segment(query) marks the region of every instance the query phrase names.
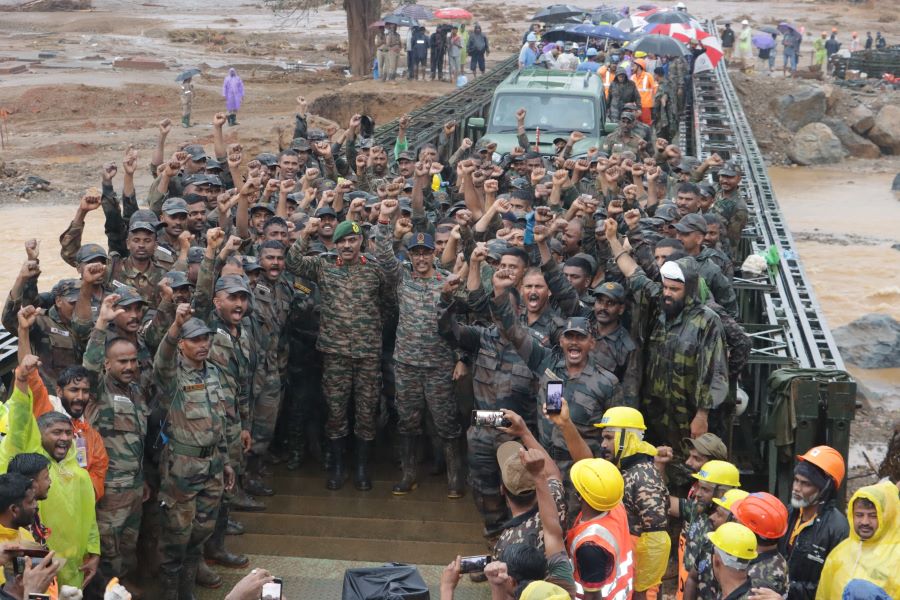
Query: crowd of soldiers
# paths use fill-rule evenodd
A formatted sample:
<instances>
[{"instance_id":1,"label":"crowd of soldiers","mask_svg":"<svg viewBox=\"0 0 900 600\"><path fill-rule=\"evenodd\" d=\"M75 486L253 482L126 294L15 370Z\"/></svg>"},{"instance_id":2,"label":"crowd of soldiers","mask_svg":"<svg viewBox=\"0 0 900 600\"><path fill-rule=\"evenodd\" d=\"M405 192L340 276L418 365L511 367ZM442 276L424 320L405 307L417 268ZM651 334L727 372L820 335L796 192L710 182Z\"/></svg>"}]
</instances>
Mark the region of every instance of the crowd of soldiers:
<instances>
[{"instance_id":1,"label":"crowd of soldiers","mask_svg":"<svg viewBox=\"0 0 900 600\"><path fill-rule=\"evenodd\" d=\"M19 361L0 448L0 469L32 477L46 470L52 485L27 492L41 501L40 518L2 521L26 527L66 561L58 583L79 586L119 577L136 586L141 576L159 577L161 598L190 600L195 585L222 585L206 562L242 568L249 559L225 549L226 535L244 532L231 511L265 511L270 463L298 470L310 456L324 463L326 488L371 491L375 441L400 467L393 495L415 494L425 453L447 480L448 499L472 495L496 560L482 570L492 585L508 589L548 577L571 595L578 584L585 598L654 597L672 553L670 524L684 522L678 547L679 593L686 598L837 598L816 591L824 565L834 591L854 575L853 567L831 568L829 552L849 535L861 541L886 539L885 511L897 514L897 495L876 486L857 496L878 507L873 530L856 526L857 502L850 505L853 530L834 504L844 477L843 458L827 446L813 449L796 465L791 511L767 493L746 494L725 444L751 342L742 328L733 282L748 212L740 191L741 168L714 155L702 162L691 160L623 107L617 131L583 157L569 156L580 131L561 140L553 156L530 150L525 109L518 111L519 147L501 156L491 142L460 139L455 122L444 124L438 143L409 148L405 132L415 124L405 115L391 149L362 136L362 114L331 135L308 125L308 102L300 97L292 141L277 152L247 156L239 143L225 144L225 113L213 117L214 150L188 143L166 158L167 119L149 166L154 180L140 201L134 183L139 157L130 147L119 168L112 163L101 170L101 187L88 190L59 240L61 256L76 272L41 292L39 243L33 240L2 312L3 325L19 336ZM107 247L83 238L85 222L101 208ZM441 589L451 595L462 566L450 564ZM866 577L896 592L893 572ZM529 598L562 597L539 581ZM9 480L0 478L0 490L17 506ZM22 453L38 456L37 467L22 467Z\"/></svg>"}]
</instances>

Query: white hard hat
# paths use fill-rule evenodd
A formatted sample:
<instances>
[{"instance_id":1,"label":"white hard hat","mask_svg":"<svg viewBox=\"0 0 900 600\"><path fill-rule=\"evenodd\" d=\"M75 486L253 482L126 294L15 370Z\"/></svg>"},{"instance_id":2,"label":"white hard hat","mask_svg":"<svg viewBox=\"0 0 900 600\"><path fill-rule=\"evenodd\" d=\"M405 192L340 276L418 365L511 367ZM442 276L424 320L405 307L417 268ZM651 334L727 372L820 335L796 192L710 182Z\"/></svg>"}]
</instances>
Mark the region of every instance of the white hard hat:
<instances>
[{"instance_id":1,"label":"white hard hat","mask_svg":"<svg viewBox=\"0 0 900 600\"><path fill-rule=\"evenodd\" d=\"M528 33L526 40L528 42L536 42L537 38L536 34L532 32L533 33Z\"/></svg>"},{"instance_id":2,"label":"white hard hat","mask_svg":"<svg viewBox=\"0 0 900 600\"><path fill-rule=\"evenodd\" d=\"M743 25L749 25L749 21L747 19L743 19L741 23Z\"/></svg>"},{"instance_id":3,"label":"white hard hat","mask_svg":"<svg viewBox=\"0 0 900 600\"><path fill-rule=\"evenodd\" d=\"M685 8L686 8L685 4L683 2L679 2L676 4L676 8L680 9Z\"/></svg>"}]
</instances>

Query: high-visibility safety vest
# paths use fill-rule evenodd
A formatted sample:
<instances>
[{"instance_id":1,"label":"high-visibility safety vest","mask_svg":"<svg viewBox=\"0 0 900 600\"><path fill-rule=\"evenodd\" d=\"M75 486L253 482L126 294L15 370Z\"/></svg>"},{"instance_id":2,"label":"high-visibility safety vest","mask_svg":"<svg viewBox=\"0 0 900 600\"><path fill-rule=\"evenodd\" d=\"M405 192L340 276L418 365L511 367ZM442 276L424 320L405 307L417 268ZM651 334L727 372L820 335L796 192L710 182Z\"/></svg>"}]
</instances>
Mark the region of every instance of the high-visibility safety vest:
<instances>
[{"instance_id":1,"label":"high-visibility safety vest","mask_svg":"<svg viewBox=\"0 0 900 600\"><path fill-rule=\"evenodd\" d=\"M632 80L635 84L640 95L642 108L651 108L653 105L654 97L657 89L657 85L653 76L645 71L640 76L636 75L632 75Z\"/></svg>"},{"instance_id":2,"label":"high-visibility safety vest","mask_svg":"<svg viewBox=\"0 0 900 600\"><path fill-rule=\"evenodd\" d=\"M632 598L634 574L633 548L625 509L621 503L604 515L583 522L581 513L567 535L566 540L567 549L574 565L575 580L579 585L584 586L581 580L576 555L578 548L586 543L596 544L612 555L614 567L610 575L600 586L601 597L605 600L628 600Z\"/></svg>"},{"instance_id":3,"label":"high-visibility safety vest","mask_svg":"<svg viewBox=\"0 0 900 600\"><path fill-rule=\"evenodd\" d=\"M602 65L598 71L598 73L601 77L603 82L604 92L605 97L608 98L609 94L609 89L611 84L615 77L615 69L610 67L606 65Z\"/></svg>"}]
</instances>

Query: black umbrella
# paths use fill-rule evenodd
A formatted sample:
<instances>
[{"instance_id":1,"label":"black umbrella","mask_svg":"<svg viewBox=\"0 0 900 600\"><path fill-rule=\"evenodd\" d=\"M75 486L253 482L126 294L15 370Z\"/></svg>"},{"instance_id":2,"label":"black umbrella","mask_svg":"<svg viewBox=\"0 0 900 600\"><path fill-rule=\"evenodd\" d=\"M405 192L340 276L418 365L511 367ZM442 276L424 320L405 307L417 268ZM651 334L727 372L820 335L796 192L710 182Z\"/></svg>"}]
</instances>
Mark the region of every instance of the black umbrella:
<instances>
[{"instance_id":1,"label":"black umbrella","mask_svg":"<svg viewBox=\"0 0 900 600\"><path fill-rule=\"evenodd\" d=\"M673 24L680 23L684 24L691 23L695 19L687 13L678 11L661 11L650 15L645 18L648 23L669 24Z\"/></svg>"},{"instance_id":2,"label":"black umbrella","mask_svg":"<svg viewBox=\"0 0 900 600\"><path fill-rule=\"evenodd\" d=\"M182 82L188 79L190 79L200 74L202 72L196 68L191 68L184 71L177 76L175 80L177 82Z\"/></svg>"},{"instance_id":3,"label":"black umbrella","mask_svg":"<svg viewBox=\"0 0 900 600\"><path fill-rule=\"evenodd\" d=\"M685 54L686 48L682 43L671 37L663 35L653 34L647 34L627 44L627 48L635 52L640 51L660 56L681 56Z\"/></svg>"},{"instance_id":4,"label":"black umbrella","mask_svg":"<svg viewBox=\"0 0 900 600\"><path fill-rule=\"evenodd\" d=\"M394 24L399 27L414 27L419 26L419 22L415 19L402 15L394 14L390 14L383 17L384 24Z\"/></svg>"},{"instance_id":5,"label":"black umbrella","mask_svg":"<svg viewBox=\"0 0 900 600\"><path fill-rule=\"evenodd\" d=\"M622 18L622 14L618 11L613 9L605 9L593 12L590 17L594 23L607 23L614 24Z\"/></svg>"},{"instance_id":6,"label":"black umbrella","mask_svg":"<svg viewBox=\"0 0 900 600\"><path fill-rule=\"evenodd\" d=\"M761 31L772 34L780 34L778 27L769 25L763 25L755 28Z\"/></svg>"},{"instance_id":7,"label":"black umbrella","mask_svg":"<svg viewBox=\"0 0 900 600\"><path fill-rule=\"evenodd\" d=\"M573 17L580 17L587 13L585 9L570 5L564 4L555 4L547 7L537 13L532 17L531 21L550 22L559 22L564 21Z\"/></svg>"},{"instance_id":8,"label":"black umbrella","mask_svg":"<svg viewBox=\"0 0 900 600\"><path fill-rule=\"evenodd\" d=\"M577 24L563 24L556 25L542 32L541 36L541 40L545 42L557 42L561 41L576 42L584 42L587 38L586 34L573 31Z\"/></svg>"}]
</instances>

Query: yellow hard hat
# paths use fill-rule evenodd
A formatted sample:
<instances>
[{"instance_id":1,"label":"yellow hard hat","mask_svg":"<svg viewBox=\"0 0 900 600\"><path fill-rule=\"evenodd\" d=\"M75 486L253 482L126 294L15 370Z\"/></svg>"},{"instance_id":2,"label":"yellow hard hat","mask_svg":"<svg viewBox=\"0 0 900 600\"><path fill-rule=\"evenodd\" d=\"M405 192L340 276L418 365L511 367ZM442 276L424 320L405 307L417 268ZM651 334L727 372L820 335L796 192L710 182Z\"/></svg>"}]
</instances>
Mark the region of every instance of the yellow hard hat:
<instances>
[{"instance_id":1,"label":"yellow hard hat","mask_svg":"<svg viewBox=\"0 0 900 600\"><path fill-rule=\"evenodd\" d=\"M734 503L749 496L749 493L743 490L737 489L730 489L725 492L721 498L714 498L713 502L717 505L724 508L730 512Z\"/></svg>"},{"instance_id":2,"label":"yellow hard hat","mask_svg":"<svg viewBox=\"0 0 900 600\"><path fill-rule=\"evenodd\" d=\"M692 475L695 479L716 485L722 485L737 488L741 486L738 470L736 466L726 461L718 460L712 460L705 463L699 472Z\"/></svg>"},{"instance_id":3,"label":"yellow hard hat","mask_svg":"<svg viewBox=\"0 0 900 600\"><path fill-rule=\"evenodd\" d=\"M600 422L594 425L595 427L602 428L608 427L625 428L630 428L642 430L647 430L642 413L636 409L623 406L608 408L604 413Z\"/></svg>"},{"instance_id":4,"label":"yellow hard hat","mask_svg":"<svg viewBox=\"0 0 900 600\"><path fill-rule=\"evenodd\" d=\"M757 542L756 535L746 526L733 522L726 522L714 531L706 534L713 545L725 553L740 560L749 561L757 558Z\"/></svg>"},{"instance_id":5,"label":"yellow hard hat","mask_svg":"<svg viewBox=\"0 0 900 600\"><path fill-rule=\"evenodd\" d=\"M624 493L624 481L620 472L611 462L598 458L580 460L573 465L570 472L570 476L574 486L582 499L595 510L603 512L611 510L622 501Z\"/></svg>"}]
</instances>

